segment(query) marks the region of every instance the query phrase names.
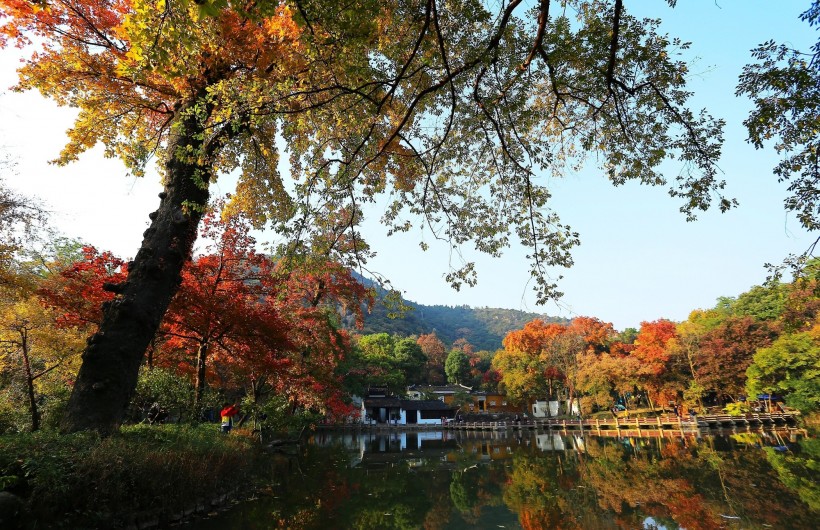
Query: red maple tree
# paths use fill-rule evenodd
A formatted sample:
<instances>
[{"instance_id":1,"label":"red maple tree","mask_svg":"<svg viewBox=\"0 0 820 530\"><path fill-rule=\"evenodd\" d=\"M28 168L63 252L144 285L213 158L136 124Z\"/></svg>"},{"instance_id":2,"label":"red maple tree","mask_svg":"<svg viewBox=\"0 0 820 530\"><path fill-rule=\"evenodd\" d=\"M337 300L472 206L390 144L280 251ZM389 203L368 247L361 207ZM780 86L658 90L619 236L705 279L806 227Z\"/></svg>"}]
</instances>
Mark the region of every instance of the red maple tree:
<instances>
[{"instance_id":1,"label":"red maple tree","mask_svg":"<svg viewBox=\"0 0 820 530\"><path fill-rule=\"evenodd\" d=\"M111 288L125 279L127 275L127 266L126 262L107 251L101 252L92 246L82 246L83 259L66 266L56 273L46 277L37 292L43 303L47 306L59 311L57 325L65 327L89 328L91 333L96 330L103 317L106 304L116 297Z\"/></svg>"},{"instance_id":2,"label":"red maple tree","mask_svg":"<svg viewBox=\"0 0 820 530\"><path fill-rule=\"evenodd\" d=\"M162 363L174 365L182 371L193 372L197 402L201 397L207 381L222 387L248 386L255 401L270 392L287 397L293 406L340 414L347 411L334 369L350 349L350 338L347 332L338 328L338 314L343 311L352 312L357 322L362 322L363 305L370 303L370 294L345 267L331 261L315 259L308 266L294 267L257 252L249 225L242 216L234 216L223 220L214 211L204 217L201 238L211 241L205 254L193 260L183 269L181 286L166 315L161 332L169 338L163 349L168 353Z\"/></svg>"}]
</instances>

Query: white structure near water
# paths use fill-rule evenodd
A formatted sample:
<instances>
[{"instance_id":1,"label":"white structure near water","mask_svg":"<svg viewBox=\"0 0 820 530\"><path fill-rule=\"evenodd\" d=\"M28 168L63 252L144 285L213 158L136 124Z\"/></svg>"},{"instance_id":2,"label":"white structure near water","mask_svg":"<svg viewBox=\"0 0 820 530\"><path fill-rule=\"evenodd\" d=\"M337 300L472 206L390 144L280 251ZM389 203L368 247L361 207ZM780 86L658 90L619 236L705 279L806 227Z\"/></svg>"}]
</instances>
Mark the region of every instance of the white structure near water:
<instances>
[{"instance_id":1,"label":"white structure near water","mask_svg":"<svg viewBox=\"0 0 820 530\"><path fill-rule=\"evenodd\" d=\"M556 400L549 401L545 400L536 400L532 405L532 416L538 418L553 417L559 415L560 402ZM571 415L578 415L580 411L578 398L571 401L567 400L564 404L564 410L571 410Z\"/></svg>"}]
</instances>

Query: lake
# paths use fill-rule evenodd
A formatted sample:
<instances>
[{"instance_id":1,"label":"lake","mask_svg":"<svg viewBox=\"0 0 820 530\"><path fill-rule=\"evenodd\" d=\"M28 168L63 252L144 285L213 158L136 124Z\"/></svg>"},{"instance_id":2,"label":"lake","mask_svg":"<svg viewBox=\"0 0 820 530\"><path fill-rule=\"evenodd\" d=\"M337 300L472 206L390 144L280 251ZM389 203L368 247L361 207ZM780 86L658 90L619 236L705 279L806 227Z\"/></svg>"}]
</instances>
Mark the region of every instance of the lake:
<instances>
[{"instance_id":1,"label":"lake","mask_svg":"<svg viewBox=\"0 0 820 530\"><path fill-rule=\"evenodd\" d=\"M184 525L187 530L291 529L547 529L551 528L604 529L817 529L820 515L809 508L817 508L820 489L806 454L817 449L816 439L806 439L795 429L781 431L728 433L657 438L609 438L553 432L482 431L402 432L317 432L299 450L297 455L271 457L272 482L252 500L239 502L230 509Z\"/></svg>"}]
</instances>

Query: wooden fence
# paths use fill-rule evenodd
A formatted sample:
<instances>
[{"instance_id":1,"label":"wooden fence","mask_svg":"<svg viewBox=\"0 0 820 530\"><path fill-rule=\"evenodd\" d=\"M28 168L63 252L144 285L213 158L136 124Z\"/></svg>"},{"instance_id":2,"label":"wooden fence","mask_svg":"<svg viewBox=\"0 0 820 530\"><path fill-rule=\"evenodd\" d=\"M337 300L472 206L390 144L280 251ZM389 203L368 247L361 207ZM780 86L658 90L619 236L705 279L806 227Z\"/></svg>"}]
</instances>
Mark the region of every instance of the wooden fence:
<instances>
[{"instance_id":1,"label":"wooden fence","mask_svg":"<svg viewBox=\"0 0 820 530\"><path fill-rule=\"evenodd\" d=\"M691 417L664 415L655 417L572 419L540 418L523 420L518 422L506 421L482 422L449 422L443 425L365 424L328 425L324 427L385 430L423 431L452 430L480 431L515 430L538 430L585 431L601 435L632 436L651 436L662 431L684 434L712 429L747 427L770 427L795 425L797 415L793 413L756 414L740 416L720 415L710 415Z\"/></svg>"}]
</instances>

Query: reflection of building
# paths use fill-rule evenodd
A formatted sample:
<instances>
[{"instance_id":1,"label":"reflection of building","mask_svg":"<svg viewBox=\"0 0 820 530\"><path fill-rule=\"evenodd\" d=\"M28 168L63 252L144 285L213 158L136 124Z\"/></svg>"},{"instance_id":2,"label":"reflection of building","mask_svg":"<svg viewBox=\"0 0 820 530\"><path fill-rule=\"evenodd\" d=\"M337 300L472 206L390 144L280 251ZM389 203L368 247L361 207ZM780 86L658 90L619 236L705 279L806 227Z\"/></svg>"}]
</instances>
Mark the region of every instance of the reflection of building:
<instances>
[{"instance_id":1,"label":"reflection of building","mask_svg":"<svg viewBox=\"0 0 820 530\"><path fill-rule=\"evenodd\" d=\"M542 451L564 451L568 449L573 449L580 452L585 452L585 446L584 438L581 436L564 437L557 433L547 433L543 434L535 434L536 446Z\"/></svg>"},{"instance_id":2,"label":"reflection of building","mask_svg":"<svg viewBox=\"0 0 820 530\"><path fill-rule=\"evenodd\" d=\"M536 444L539 449L543 451L562 451L566 449L563 438L557 433L549 433L545 434L536 434Z\"/></svg>"},{"instance_id":3,"label":"reflection of building","mask_svg":"<svg viewBox=\"0 0 820 530\"><path fill-rule=\"evenodd\" d=\"M398 463L403 463L412 468L435 465L462 469L470 464L510 459L517 452L523 451L532 454L538 451L550 452L585 451L584 440L581 436L567 436L556 433L513 433L506 431L465 431L429 430L409 431L386 429L339 433L341 432L319 431L313 435L310 442L318 446L343 448L349 455L350 465L377 468L388 467Z\"/></svg>"}]
</instances>

